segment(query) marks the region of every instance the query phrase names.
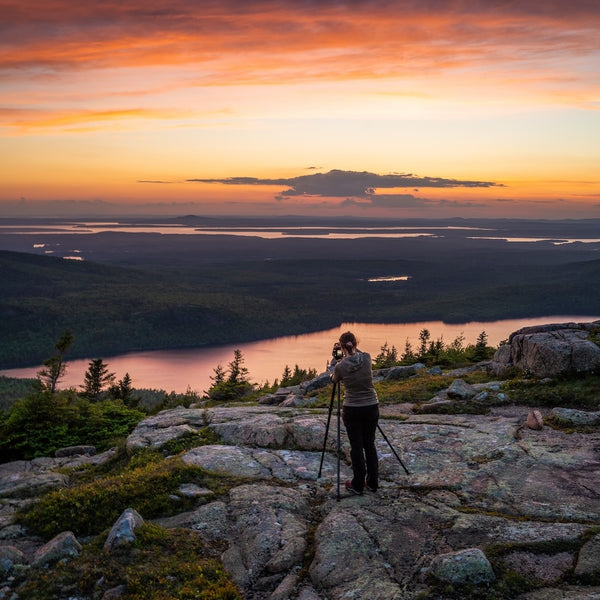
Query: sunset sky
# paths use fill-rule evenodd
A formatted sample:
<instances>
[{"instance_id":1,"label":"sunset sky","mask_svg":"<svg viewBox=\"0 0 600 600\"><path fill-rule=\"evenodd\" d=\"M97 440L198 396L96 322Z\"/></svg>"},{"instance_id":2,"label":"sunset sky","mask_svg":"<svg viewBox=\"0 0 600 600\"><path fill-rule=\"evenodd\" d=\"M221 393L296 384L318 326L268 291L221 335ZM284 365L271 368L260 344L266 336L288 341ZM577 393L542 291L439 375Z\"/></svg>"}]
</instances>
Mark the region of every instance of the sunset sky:
<instances>
[{"instance_id":1,"label":"sunset sky","mask_svg":"<svg viewBox=\"0 0 600 600\"><path fill-rule=\"evenodd\" d=\"M321 1L81 0L0 0L0 215L217 214L258 214L353 215L369 217L600 217L600 3L596 0L497 0Z\"/></svg>"}]
</instances>

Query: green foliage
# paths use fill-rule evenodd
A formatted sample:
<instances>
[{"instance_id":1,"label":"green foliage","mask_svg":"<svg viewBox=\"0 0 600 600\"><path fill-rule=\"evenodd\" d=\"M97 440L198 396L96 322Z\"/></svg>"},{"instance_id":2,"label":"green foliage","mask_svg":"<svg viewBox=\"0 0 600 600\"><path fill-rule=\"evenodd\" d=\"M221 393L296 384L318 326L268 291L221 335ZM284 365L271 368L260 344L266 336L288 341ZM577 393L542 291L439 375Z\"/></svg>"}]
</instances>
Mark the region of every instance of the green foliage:
<instances>
[{"instance_id":1,"label":"green foliage","mask_svg":"<svg viewBox=\"0 0 600 600\"><path fill-rule=\"evenodd\" d=\"M249 378L248 369L243 365L244 359L241 350L235 348L233 360L228 364L228 369L224 370L222 366L218 365L214 370L214 376L210 377L214 384L205 393L209 399L217 402L235 400L248 396L255 391L256 386L249 382Z\"/></svg>"},{"instance_id":2,"label":"green foliage","mask_svg":"<svg viewBox=\"0 0 600 600\"><path fill-rule=\"evenodd\" d=\"M281 379L280 386L292 386L297 385L305 381L315 378L317 375L316 369L307 369L301 368L296 363L293 372L287 364L285 367Z\"/></svg>"},{"instance_id":3,"label":"green foliage","mask_svg":"<svg viewBox=\"0 0 600 600\"><path fill-rule=\"evenodd\" d=\"M37 379L23 379L0 376L0 411L9 411L13 403L17 400L35 391L39 391L40 385L40 381Z\"/></svg>"},{"instance_id":4,"label":"green foliage","mask_svg":"<svg viewBox=\"0 0 600 600\"><path fill-rule=\"evenodd\" d=\"M32 394L14 403L7 419L0 423L0 462L22 459L27 460L40 456L51 456L59 448L82 444L93 444L101 451L114 444L115 439L129 434L145 414L126 407L120 402L104 401L93 405L86 399L79 397L72 389L53 394L47 390Z\"/></svg>"},{"instance_id":5,"label":"green foliage","mask_svg":"<svg viewBox=\"0 0 600 600\"><path fill-rule=\"evenodd\" d=\"M109 389L109 393L112 398L120 400L127 406L136 406L140 398L134 397L134 390L132 386L132 381L129 373L125 373L124 377L115 384L110 385Z\"/></svg>"},{"instance_id":6,"label":"green foliage","mask_svg":"<svg viewBox=\"0 0 600 600\"><path fill-rule=\"evenodd\" d=\"M513 379L503 386L514 403L538 407L553 407L560 406L566 408L576 408L595 411L600 410L600 375L596 374L580 375L558 378L542 383L536 380L520 379Z\"/></svg>"},{"instance_id":7,"label":"green foliage","mask_svg":"<svg viewBox=\"0 0 600 600\"><path fill-rule=\"evenodd\" d=\"M105 387L110 387L114 382L115 374L109 372L107 363L106 365L101 357L90 361L88 368L84 375L84 383L82 387L82 395L92 401L97 401L101 393Z\"/></svg>"},{"instance_id":8,"label":"green foliage","mask_svg":"<svg viewBox=\"0 0 600 600\"><path fill-rule=\"evenodd\" d=\"M203 399L199 394L188 387L185 393L169 392L160 389L138 388L132 388L132 392L128 404L146 412L146 413L153 414L165 409L183 406L187 408L192 404L199 402Z\"/></svg>"},{"instance_id":9,"label":"green foliage","mask_svg":"<svg viewBox=\"0 0 600 600\"><path fill-rule=\"evenodd\" d=\"M17 519L36 534L49 539L62 531L69 530L80 536L99 534L128 507L134 508L146 519L165 516L191 509L195 501L179 495L177 490L182 483L193 483L218 489L219 478L206 472L199 467L186 465L178 458L159 460L147 455L140 465L98 480L72 487L52 491L44 496L35 504L23 510Z\"/></svg>"},{"instance_id":10,"label":"green foliage","mask_svg":"<svg viewBox=\"0 0 600 600\"><path fill-rule=\"evenodd\" d=\"M68 350L71 346L74 340L73 332L67 328L59 339L54 345L55 353L43 361L43 367L38 374L40 380L51 393L55 393L57 384L64 375L66 370L65 355Z\"/></svg>"},{"instance_id":11,"label":"green foliage","mask_svg":"<svg viewBox=\"0 0 600 600\"><path fill-rule=\"evenodd\" d=\"M462 335L457 336L450 344L446 344L441 337L432 341L431 334L428 329L422 329L419 334L419 349L415 352L407 339L405 350L400 360L395 346L389 346L387 340L383 345L380 352L373 361L373 368L378 369L387 368L402 364L412 364L420 362L430 367L436 365L448 368L457 368L476 363L489 358L494 354L495 348L487 346L487 334L482 330L475 345L464 345L465 339Z\"/></svg>"},{"instance_id":12,"label":"green foliage","mask_svg":"<svg viewBox=\"0 0 600 600\"><path fill-rule=\"evenodd\" d=\"M85 545L80 556L65 563L61 563L49 568L33 569L29 572L28 579L17 588L19 598L23 600L53 600L64 597L101 597L104 592L120 585L125 585L125 597L129 600L241 600L241 595L215 555L215 550L207 546L195 532L182 529L168 530L145 522L136 532L136 540L133 544L121 546L110 553L102 552L103 539L99 537L91 543Z\"/></svg>"},{"instance_id":13,"label":"green foliage","mask_svg":"<svg viewBox=\"0 0 600 600\"><path fill-rule=\"evenodd\" d=\"M421 373L406 380L386 381L378 382L375 386L379 400L381 404L390 404L417 403L429 400L434 394L440 390L448 387L452 382L454 378L449 376L439 375L430 375L426 373Z\"/></svg>"},{"instance_id":14,"label":"green foliage","mask_svg":"<svg viewBox=\"0 0 600 600\"><path fill-rule=\"evenodd\" d=\"M484 330L479 334L476 344L464 345L465 339L463 335L457 336L450 344L446 344L441 337L435 340L431 340L431 333L426 329L422 329L419 335L420 344L417 354L413 353L412 349L407 345L407 352L403 357L403 362L420 362L428 366L436 365L448 368L458 368L482 361L491 357L496 349L487 345L487 335Z\"/></svg>"},{"instance_id":15,"label":"green foliage","mask_svg":"<svg viewBox=\"0 0 600 600\"><path fill-rule=\"evenodd\" d=\"M382 347L381 345L381 351L375 358L373 362L373 369L379 369L388 368L394 366L398 364L398 353L394 345L389 348L387 340Z\"/></svg>"}]
</instances>

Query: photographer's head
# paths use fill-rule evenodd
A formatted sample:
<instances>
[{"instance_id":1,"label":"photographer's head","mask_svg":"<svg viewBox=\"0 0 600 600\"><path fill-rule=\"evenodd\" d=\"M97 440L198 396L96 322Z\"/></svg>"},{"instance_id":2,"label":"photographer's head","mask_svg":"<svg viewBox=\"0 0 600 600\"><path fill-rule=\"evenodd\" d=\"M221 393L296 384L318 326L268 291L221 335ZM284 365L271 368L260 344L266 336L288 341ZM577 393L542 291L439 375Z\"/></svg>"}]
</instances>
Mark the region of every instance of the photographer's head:
<instances>
[{"instance_id":1,"label":"photographer's head","mask_svg":"<svg viewBox=\"0 0 600 600\"><path fill-rule=\"evenodd\" d=\"M348 331L340 335L339 341L341 346L343 350L346 354L350 355L354 354L357 348L357 340L355 336L352 332Z\"/></svg>"}]
</instances>

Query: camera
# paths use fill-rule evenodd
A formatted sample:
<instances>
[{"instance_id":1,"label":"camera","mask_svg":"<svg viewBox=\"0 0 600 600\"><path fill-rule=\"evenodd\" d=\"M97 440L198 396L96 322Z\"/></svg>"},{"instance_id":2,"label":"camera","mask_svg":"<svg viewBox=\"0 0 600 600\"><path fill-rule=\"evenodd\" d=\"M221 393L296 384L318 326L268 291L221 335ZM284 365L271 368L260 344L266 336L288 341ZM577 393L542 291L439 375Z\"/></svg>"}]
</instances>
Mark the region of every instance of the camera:
<instances>
[{"instance_id":1,"label":"camera","mask_svg":"<svg viewBox=\"0 0 600 600\"><path fill-rule=\"evenodd\" d=\"M333 347L332 354L333 357L338 360L342 359L344 356L340 342L336 342Z\"/></svg>"}]
</instances>

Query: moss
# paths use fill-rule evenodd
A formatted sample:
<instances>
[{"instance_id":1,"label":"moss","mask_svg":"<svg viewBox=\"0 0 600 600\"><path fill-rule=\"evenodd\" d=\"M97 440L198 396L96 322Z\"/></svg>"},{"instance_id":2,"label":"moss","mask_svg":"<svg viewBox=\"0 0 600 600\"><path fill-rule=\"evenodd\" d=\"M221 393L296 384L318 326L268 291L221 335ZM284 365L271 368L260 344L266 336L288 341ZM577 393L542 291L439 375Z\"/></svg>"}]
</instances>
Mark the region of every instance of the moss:
<instances>
[{"instance_id":1,"label":"moss","mask_svg":"<svg viewBox=\"0 0 600 600\"><path fill-rule=\"evenodd\" d=\"M100 598L105 591L123 585L125 592L121 597L128 600L241 600L241 594L229 578L216 556L222 549L209 548L195 532L177 529L169 530L147 523L136 531L137 538L134 544L120 547L109 554L102 550L103 539L99 537L89 544L85 545L80 557L48 569L33 569L29 572L28 579L17 587L19 599L52 600L63 597L83 595Z\"/></svg>"},{"instance_id":2,"label":"moss","mask_svg":"<svg viewBox=\"0 0 600 600\"><path fill-rule=\"evenodd\" d=\"M178 438L170 441L162 445L159 450L163 456L167 456L177 454L189 450L193 448L211 444L217 444L221 442L219 437L210 427L205 427L196 432L189 432Z\"/></svg>"},{"instance_id":3,"label":"moss","mask_svg":"<svg viewBox=\"0 0 600 600\"><path fill-rule=\"evenodd\" d=\"M215 475L195 466L185 465L180 458L156 461L149 456L139 465L133 464L118 474L72 487L55 490L42 497L40 501L20 511L17 516L18 521L26 526L35 534L50 538L62 531L69 530L78 535L94 535L104 530L108 524L112 524L127 507L135 508L144 518L155 518L189 510L200 503L205 502L207 498L191 499L178 495L178 488L183 483L194 483L210 489L218 495L225 493L238 479Z\"/></svg>"},{"instance_id":4,"label":"moss","mask_svg":"<svg viewBox=\"0 0 600 600\"><path fill-rule=\"evenodd\" d=\"M468 584L458 585L446 584L431 582L429 589L418 596L419 600L511 600L535 588L535 586L525 578L518 573L512 572L498 573L495 567L495 571L498 578L494 583L487 586Z\"/></svg>"},{"instance_id":5,"label":"moss","mask_svg":"<svg viewBox=\"0 0 600 600\"><path fill-rule=\"evenodd\" d=\"M513 379L505 384L504 388L512 400L517 404L539 407L554 407L559 406L567 408L578 408L584 410L600 410L600 375L594 374L557 378L543 383L533 379Z\"/></svg>"},{"instance_id":6,"label":"moss","mask_svg":"<svg viewBox=\"0 0 600 600\"><path fill-rule=\"evenodd\" d=\"M416 405L413 410L417 414L445 414L449 415L462 414L477 414L484 415L490 413L490 408L489 407L474 403L458 401L454 401L449 403L443 403L426 405Z\"/></svg>"}]
</instances>

